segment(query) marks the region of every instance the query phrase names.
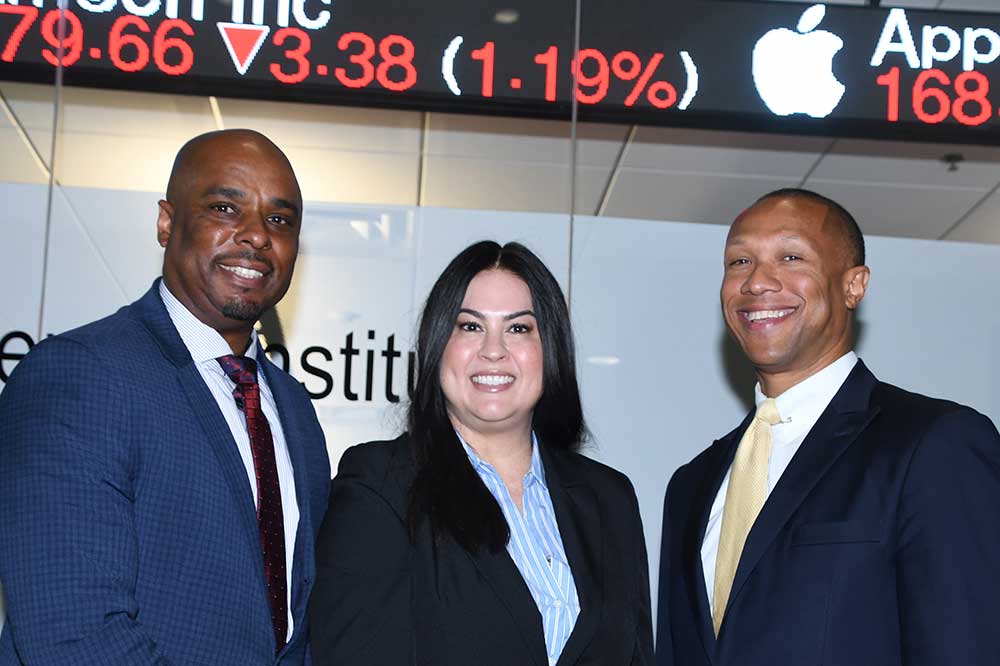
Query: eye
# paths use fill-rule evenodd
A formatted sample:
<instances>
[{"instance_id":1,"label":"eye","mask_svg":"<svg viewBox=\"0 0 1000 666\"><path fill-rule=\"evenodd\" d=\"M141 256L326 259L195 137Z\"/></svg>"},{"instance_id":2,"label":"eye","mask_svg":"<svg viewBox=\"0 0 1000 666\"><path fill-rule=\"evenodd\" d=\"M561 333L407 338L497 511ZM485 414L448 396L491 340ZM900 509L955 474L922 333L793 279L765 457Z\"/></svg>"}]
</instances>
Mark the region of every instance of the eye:
<instances>
[{"instance_id":1,"label":"eye","mask_svg":"<svg viewBox=\"0 0 1000 666\"><path fill-rule=\"evenodd\" d=\"M744 258L737 258L729 261L727 265L732 267L746 265L750 263L748 259Z\"/></svg>"},{"instance_id":2,"label":"eye","mask_svg":"<svg viewBox=\"0 0 1000 666\"><path fill-rule=\"evenodd\" d=\"M216 203L210 205L210 208L215 211L228 215L236 214L237 210L234 206L228 203Z\"/></svg>"},{"instance_id":3,"label":"eye","mask_svg":"<svg viewBox=\"0 0 1000 666\"><path fill-rule=\"evenodd\" d=\"M802 257L801 257L797 255L790 254L783 257L783 261L797 261L802 260Z\"/></svg>"},{"instance_id":4,"label":"eye","mask_svg":"<svg viewBox=\"0 0 1000 666\"><path fill-rule=\"evenodd\" d=\"M270 223L281 226L293 226L294 222L286 216L280 215L272 215L267 217L267 221Z\"/></svg>"},{"instance_id":5,"label":"eye","mask_svg":"<svg viewBox=\"0 0 1000 666\"><path fill-rule=\"evenodd\" d=\"M472 321L460 321L456 324L458 329L464 332L477 332L483 329L478 322Z\"/></svg>"},{"instance_id":6,"label":"eye","mask_svg":"<svg viewBox=\"0 0 1000 666\"><path fill-rule=\"evenodd\" d=\"M532 328L529 324L521 323L514 323L509 327L510 332L517 334L525 334L531 332Z\"/></svg>"}]
</instances>

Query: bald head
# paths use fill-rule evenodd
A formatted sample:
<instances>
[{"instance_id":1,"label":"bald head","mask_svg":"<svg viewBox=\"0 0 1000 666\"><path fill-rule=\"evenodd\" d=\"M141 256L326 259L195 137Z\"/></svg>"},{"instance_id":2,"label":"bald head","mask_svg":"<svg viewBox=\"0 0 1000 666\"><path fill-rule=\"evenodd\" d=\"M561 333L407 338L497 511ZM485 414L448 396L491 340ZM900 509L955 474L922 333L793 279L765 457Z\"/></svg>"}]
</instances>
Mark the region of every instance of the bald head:
<instances>
[{"instance_id":1,"label":"bald head","mask_svg":"<svg viewBox=\"0 0 1000 666\"><path fill-rule=\"evenodd\" d=\"M283 152L266 136L253 130L245 129L233 129L205 133L192 138L183 145L175 157L167 187L166 200L176 205L181 199L189 194L192 183L198 180L198 174L205 167L211 168L221 161L225 161L235 152L246 152L257 153L262 160L274 161L288 170L298 191L298 186L291 164ZM301 209L301 193L298 192L298 204Z\"/></svg>"}]
</instances>

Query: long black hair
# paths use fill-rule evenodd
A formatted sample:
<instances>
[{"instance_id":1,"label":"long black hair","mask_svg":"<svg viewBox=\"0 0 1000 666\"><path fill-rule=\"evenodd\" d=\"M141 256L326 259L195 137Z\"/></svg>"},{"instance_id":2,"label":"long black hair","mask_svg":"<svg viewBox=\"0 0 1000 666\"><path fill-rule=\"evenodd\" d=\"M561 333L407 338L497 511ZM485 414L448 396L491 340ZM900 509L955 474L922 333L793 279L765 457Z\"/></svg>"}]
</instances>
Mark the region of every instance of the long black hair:
<instances>
[{"instance_id":1,"label":"long black hair","mask_svg":"<svg viewBox=\"0 0 1000 666\"><path fill-rule=\"evenodd\" d=\"M449 263L430 291L421 316L417 338L418 378L408 409L408 424L417 471L410 493L408 522L412 538L423 521L428 521L436 539L450 537L472 553L483 548L497 553L509 542L510 530L498 504L473 468L449 418L440 380L440 364L471 280L482 271L496 269L507 271L523 280L530 290L543 353L543 392L533 411L532 427L545 447L572 451L580 446L586 434L575 369L575 352L569 312L558 282L537 256L521 244L481 241L466 248Z\"/></svg>"}]
</instances>

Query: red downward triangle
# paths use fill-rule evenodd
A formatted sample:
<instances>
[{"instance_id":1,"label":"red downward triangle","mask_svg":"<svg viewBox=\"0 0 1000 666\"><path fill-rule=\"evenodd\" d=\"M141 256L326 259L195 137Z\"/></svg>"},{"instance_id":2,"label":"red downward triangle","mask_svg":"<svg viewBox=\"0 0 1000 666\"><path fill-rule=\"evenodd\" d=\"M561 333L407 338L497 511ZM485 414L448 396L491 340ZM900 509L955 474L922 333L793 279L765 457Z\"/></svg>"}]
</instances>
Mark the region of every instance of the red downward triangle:
<instances>
[{"instance_id":1,"label":"red downward triangle","mask_svg":"<svg viewBox=\"0 0 1000 666\"><path fill-rule=\"evenodd\" d=\"M270 30L270 26L247 25L243 24L218 22L217 26L229 53L237 70L240 75L244 76Z\"/></svg>"}]
</instances>

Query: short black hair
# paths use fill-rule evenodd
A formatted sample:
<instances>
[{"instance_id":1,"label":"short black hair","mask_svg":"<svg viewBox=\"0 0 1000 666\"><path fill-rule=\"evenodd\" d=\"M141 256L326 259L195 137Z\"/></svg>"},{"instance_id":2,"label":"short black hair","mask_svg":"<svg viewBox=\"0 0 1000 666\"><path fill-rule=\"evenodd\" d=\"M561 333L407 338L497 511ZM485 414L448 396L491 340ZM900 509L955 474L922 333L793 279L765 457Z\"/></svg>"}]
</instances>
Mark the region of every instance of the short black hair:
<instances>
[{"instance_id":1,"label":"short black hair","mask_svg":"<svg viewBox=\"0 0 1000 666\"><path fill-rule=\"evenodd\" d=\"M799 188L783 188L768 193L759 198L754 205L758 204L771 199L782 198L805 199L825 205L828 209L828 213L839 225L849 249L849 257L852 267L865 265L866 255L864 236L854 217L840 204L825 196L810 190Z\"/></svg>"},{"instance_id":2,"label":"short black hair","mask_svg":"<svg viewBox=\"0 0 1000 666\"><path fill-rule=\"evenodd\" d=\"M494 269L507 271L523 280L530 291L543 353L543 391L533 411L532 426L542 446L570 451L579 448L586 434L575 367L574 343L568 307L557 280L536 255L519 243L500 244L483 240L467 247L448 264L430 291L420 319L417 342L418 376L408 409L408 426L417 473L411 489L408 522L412 538L427 520L436 538L450 537L472 553L484 547L495 553L503 550L510 538L509 528L499 506L473 468L449 418L440 380L440 365L471 280L481 272Z\"/></svg>"}]
</instances>

